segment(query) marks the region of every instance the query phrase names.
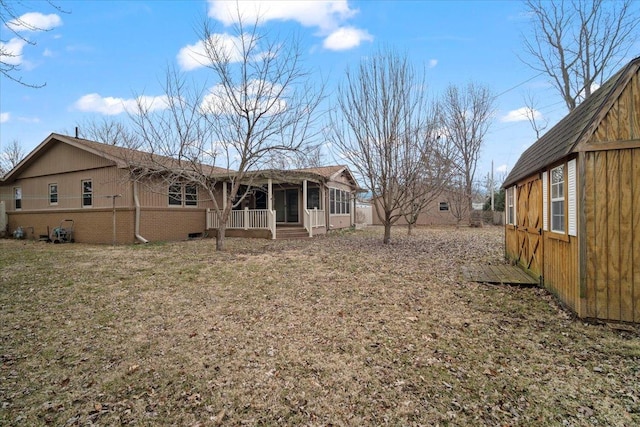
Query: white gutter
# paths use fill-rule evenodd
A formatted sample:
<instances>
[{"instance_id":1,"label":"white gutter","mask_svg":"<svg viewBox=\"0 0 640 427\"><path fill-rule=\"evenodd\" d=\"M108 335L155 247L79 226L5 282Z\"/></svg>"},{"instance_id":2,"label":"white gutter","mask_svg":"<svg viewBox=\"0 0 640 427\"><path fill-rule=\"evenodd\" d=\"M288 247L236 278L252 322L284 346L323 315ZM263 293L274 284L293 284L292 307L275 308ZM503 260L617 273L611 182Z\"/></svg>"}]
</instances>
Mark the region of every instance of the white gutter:
<instances>
[{"instance_id":1,"label":"white gutter","mask_svg":"<svg viewBox=\"0 0 640 427\"><path fill-rule=\"evenodd\" d=\"M135 223L134 228L135 226L134 232L136 239L142 243L148 243L148 240L141 236L139 232L140 218L140 205L138 195L138 182L134 180L133 185L133 193L135 205Z\"/></svg>"}]
</instances>

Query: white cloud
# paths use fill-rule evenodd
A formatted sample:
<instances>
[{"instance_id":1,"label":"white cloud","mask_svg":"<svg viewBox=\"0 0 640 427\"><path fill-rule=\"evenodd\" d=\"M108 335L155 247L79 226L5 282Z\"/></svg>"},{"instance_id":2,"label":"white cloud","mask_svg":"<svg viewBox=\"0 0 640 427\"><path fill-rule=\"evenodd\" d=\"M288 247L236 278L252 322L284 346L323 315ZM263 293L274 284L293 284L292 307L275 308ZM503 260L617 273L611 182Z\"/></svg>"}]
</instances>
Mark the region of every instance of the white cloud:
<instances>
[{"instance_id":1,"label":"white cloud","mask_svg":"<svg viewBox=\"0 0 640 427\"><path fill-rule=\"evenodd\" d=\"M500 118L500 122L514 122L527 121L529 117L533 117L535 120L539 120L542 118L542 114L540 111L526 107L522 107L515 110L510 111L505 115Z\"/></svg>"},{"instance_id":2,"label":"white cloud","mask_svg":"<svg viewBox=\"0 0 640 427\"><path fill-rule=\"evenodd\" d=\"M209 0L209 8L208 15L226 25L230 25L236 22L238 14L247 22L254 22L259 19L262 23L272 20L293 20L307 27L317 27L322 30L331 31L337 27L339 23L354 16L358 11L349 7L347 0L323 0L315 1L311 0L297 1L247 1L231 2L224 0Z\"/></svg>"},{"instance_id":3,"label":"white cloud","mask_svg":"<svg viewBox=\"0 0 640 427\"><path fill-rule=\"evenodd\" d=\"M374 39L367 31L344 25L346 21L353 18L359 11L350 7L347 0L303 0L293 1L289 0L261 1L247 1L231 2L223 0L209 0L209 8L208 15L228 26L238 21L238 14L246 22L254 22L265 23L272 20L289 21L294 21L304 26L318 29L317 35L325 38L323 45L326 49L339 50L345 50L358 46L363 41L370 41Z\"/></svg>"},{"instance_id":4,"label":"white cloud","mask_svg":"<svg viewBox=\"0 0 640 427\"><path fill-rule=\"evenodd\" d=\"M508 170L508 166L505 164L496 167L495 171L499 173L506 173Z\"/></svg>"},{"instance_id":5,"label":"white cloud","mask_svg":"<svg viewBox=\"0 0 640 427\"><path fill-rule=\"evenodd\" d=\"M10 117L10 113L6 112L2 112L4 113L0 113L0 123L5 123L9 121Z\"/></svg>"},{"instance_id":6,"label":"white cloud","mask_svg":"<svg viewBox=\"0 0 640 427\"><path fill-rule=\"evenodd\" d=\"M54 14L45 15L38 12L29 12L21 16L6 23L6 26L12 30L17 32L24 31L46 31L62 25L62 20L58 15Z\"/></svg>"},{"instance_id":7,"label":"white cloud","mask_svg":"<svg viewBox=\"0 0 640 427\"><path fill-rule=\"evenodd\" d=\"M85 112L95 112L107 115L117 115L125 112L134 113L138 110L138 101L150 111L162 110L168 108L168 100L166 96L159 96L155 97L147 96L143 96L129 99L109 97L103 97L96 93L92 93L83 96L72 105L77 110Z\"/></svg>"},{"instance_id":8,"label":"white cloud","mask_svg":"<svg viewBox=\"0 0 640 427\"><path fill-rule=\"evenodd\" d=\"M182 70L187 71L193 70L205 66L208 59L205 48L205 42L201 40L192 45L188 45L180 49L177 58L179 64ZM240 37L236 37L228 34L213 34L210 38L209 43L221 46L224 53L233 62L237 62L241 60L241 51L242 41Z\"/></svg>"},{"instance_id":9,"label":"white cloud","mask_svg":"<svg viewBox=\"0 0 640 427\"><path fill-rule=\"evenodd\" d=\"M333 50L347 50L360 45L364 41L372 41L373 37L366 31L351 27L344 27L338 29L329 35L324 41L323 45L326 49Z\"/></svg>"},{"instance_id":10,"label":"white cloud","mask_svg":"<svg viewBox=\"0 0 640 427\"><path fill-rule=\"evenodd\" d=\"M8 41L10 42L4 43L0 42L0 61L6 64L11 65L20 65L22 62L22 51L27 42L19 38L13 38Z\"/></svg>"},{"instance_id":11,"label":"white cloud","mask_svg":"<svg viewBox=\"0 0 640 427\"><path fill-rule=\"evenodd\" d=\"M430 59L428 63L428 68L435 68L437 66L438 62L438 60L436 59Z\"/></svg>"},{"instance_id":12,"label":"white cloud","mask_svg":"<svg viewBox=\"0 0 640 427\"><path fill-rule=\"evenodd\" d=\"M48 57L53 57L54 55L53 51L52 51L49 49L45 49L43 53L43 56Z\"/></svg>"}]
</instances>

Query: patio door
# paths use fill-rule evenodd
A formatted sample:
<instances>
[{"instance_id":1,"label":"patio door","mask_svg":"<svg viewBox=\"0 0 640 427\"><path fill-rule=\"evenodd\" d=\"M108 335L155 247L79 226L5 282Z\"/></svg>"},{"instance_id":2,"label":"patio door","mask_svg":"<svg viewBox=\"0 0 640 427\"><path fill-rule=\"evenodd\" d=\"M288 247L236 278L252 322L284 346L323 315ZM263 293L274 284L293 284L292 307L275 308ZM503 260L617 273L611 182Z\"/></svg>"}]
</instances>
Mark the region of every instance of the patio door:
<instances>
[{"instance_id":1,"label":"patio door","mask_svg":"<svg viewBox=\"0 0 640 427\"><path fill-rule=\"evenodd\" d=\"M295 223L299 222L299 198L298 189L287 189L285 190L278 190L274 192L274 201L276 213L276 222L285 223Z\"/></svg>"}]
</instances>

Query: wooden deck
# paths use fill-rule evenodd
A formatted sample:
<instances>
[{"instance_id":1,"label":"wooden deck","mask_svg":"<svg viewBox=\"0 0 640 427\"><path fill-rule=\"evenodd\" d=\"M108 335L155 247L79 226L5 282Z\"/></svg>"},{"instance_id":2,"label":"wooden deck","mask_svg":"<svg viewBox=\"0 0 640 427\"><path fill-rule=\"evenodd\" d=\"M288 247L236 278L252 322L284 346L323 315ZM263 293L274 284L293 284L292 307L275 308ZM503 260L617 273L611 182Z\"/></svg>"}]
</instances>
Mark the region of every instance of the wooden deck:
<instances>
[{"instance_id":1,"label":"wooden deck","mask_svg":"<svg viewBox=\"0 0 640 427\"><path fill-rule=\"evenodd\" d=\"M462 267L462 273L465 280L484 283L499 284L535 286L539 284L535 279L528 275L518 267L506 264L500 264L498 265L468 265Z\"/></svg>"}]
</instances>

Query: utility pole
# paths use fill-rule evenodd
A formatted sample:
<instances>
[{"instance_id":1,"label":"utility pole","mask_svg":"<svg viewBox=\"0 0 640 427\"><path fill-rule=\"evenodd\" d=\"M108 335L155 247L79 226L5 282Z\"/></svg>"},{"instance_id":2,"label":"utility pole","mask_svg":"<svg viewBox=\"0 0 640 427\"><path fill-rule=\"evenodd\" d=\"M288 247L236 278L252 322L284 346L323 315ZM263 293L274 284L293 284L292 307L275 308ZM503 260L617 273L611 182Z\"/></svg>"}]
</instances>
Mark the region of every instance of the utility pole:
<instances>
[{"instance_id":1,"label":"utility pole","mask_svg":"<svg viewBox=\"0 0 640 427\"><path fill-rule=\"evenodd\" d=\"M490 180L490 184L491 190L490 188L491 196L491 210L493 213L495 209L494 206L494 164L492 159L491 165Z\"/></svg>"}]
</instances>

